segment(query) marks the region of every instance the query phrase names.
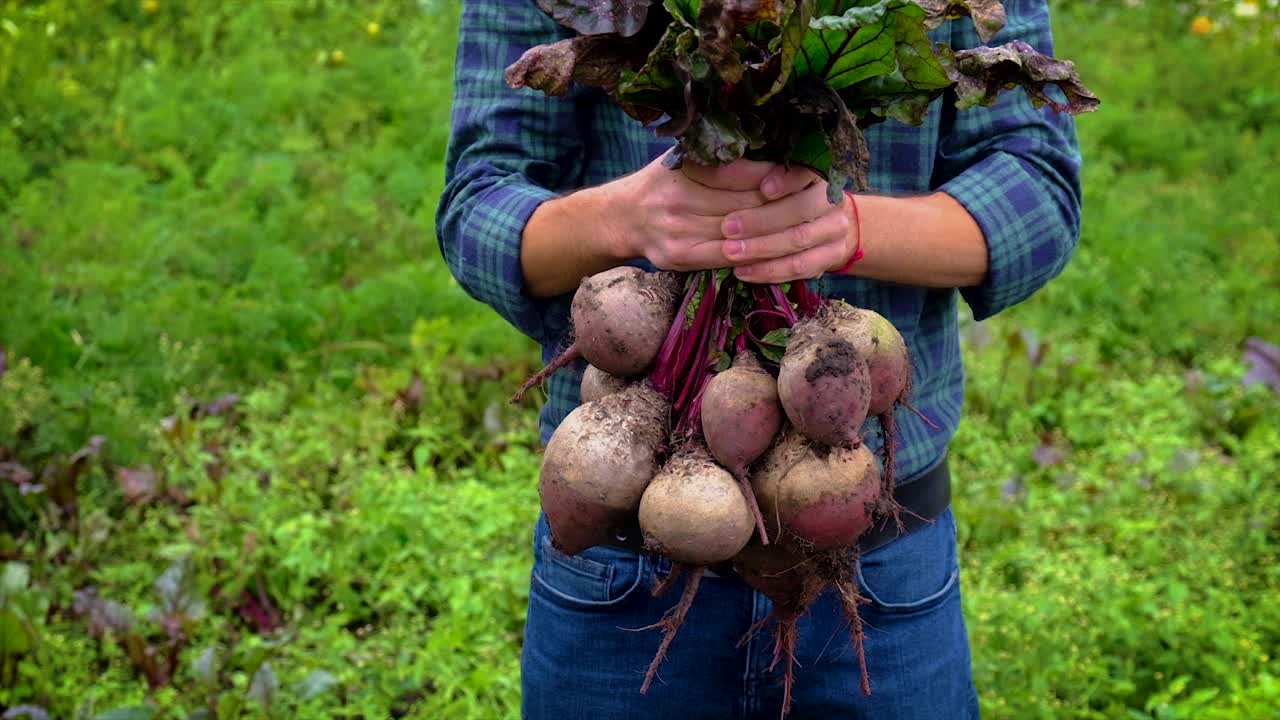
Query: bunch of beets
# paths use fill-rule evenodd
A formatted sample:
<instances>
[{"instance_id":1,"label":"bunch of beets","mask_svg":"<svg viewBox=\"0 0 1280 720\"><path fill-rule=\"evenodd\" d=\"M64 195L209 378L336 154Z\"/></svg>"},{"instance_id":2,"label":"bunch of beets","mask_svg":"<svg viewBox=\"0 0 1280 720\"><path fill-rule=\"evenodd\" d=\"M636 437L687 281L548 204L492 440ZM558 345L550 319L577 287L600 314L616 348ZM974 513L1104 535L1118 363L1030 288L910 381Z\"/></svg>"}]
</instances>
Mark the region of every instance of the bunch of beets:
<instances>
[{"instance_id":1,"label":"bunch of beets","mask_svg":"<svg viewBox=\"0 0 1280 720\"><path fill-rule=\"evenodd\" d=\"M894 412L909 405L912 371L905 341L891 323L876 312L819 296L806 282L766 285L740 282L729 269L681 273L623 266L583 279L572 300L573 343L518 391L516 399L560 368L585 358L580 405L560 425L547 444L540 477L541 500L556 549L572 555L638 528L647 551L669 557L673 569L653 591L660 594L680 575L688 577L681 600L658 624L665 635L640 690L647 690L709 567L729 568L772 601L773 611L743 642L772 620L775 664L785 663L784 715L789 707L798 620L821 593L831 589L840 597L862 665L862 692L870 693L854 577L858 540L876 523L897 523L900 509L894 500ZM926 32L946 20L970 17L984 42L1004 25L1004 7L992 0L538 0L539 7L578 34L553 44L531 48L507 70L507 84L564 96L573 82L602 89L632 117L677 140L671 163L725 164L742 157L809 166L829 181L831 202L839 202L845 188L868 190L865 128L888 119L918 126L934 100L949 91L958 109L992 105L1001 90L1022 87L1035 105L1071 113L1093 111L1099 102L1080 82L1072 63L1044 56L1022 42L958 51L929 41ZM882 449L879 458L862 442L867 417L877 417Z\"/></svg>"}]
</instances>

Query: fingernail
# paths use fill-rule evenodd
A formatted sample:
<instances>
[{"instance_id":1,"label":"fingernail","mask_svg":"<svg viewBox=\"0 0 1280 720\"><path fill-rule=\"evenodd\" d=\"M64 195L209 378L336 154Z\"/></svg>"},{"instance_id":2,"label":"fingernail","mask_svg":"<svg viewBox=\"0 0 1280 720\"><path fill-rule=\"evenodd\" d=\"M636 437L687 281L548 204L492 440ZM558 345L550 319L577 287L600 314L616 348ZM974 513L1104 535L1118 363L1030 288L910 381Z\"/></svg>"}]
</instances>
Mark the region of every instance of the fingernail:
<instances>
[{"instance_id":1,"label":"fingernail","mask_svg":"<svg viewBox=\"0 0 1280 720\"><path fill-rule=\"evenodd\" d=\"M736 275L741 278L745 278L749 277L753 274L753 270L752 266L741 266L735 269Z\"/></svg>"},{"instance_id":2,"label":"fingernail","mask_svg":"<svg viewBox=\"0 0 1280 720\"><path fill-rule=\"evenodd\" d=\"M781 181L775 177L769 177L762 183L762 190L766 196L771 198L774 197L781 192Z\"/></svg>"},{"instance_id":3,"label":"fingernail","mask_svg":"<svg viewBox=\"0 0 1280 720\"><path fill-rule=\"evenodd\" d=\"M735 218L729 218L724 225L724 231L727 237L732 237L738 235L741 231L741 224L739 220Z\"/></svg>"},{"instance_id":4,"label":"fingernail","mask_svg":"<svg viewBox=\"0 0 1280 720\"><path fill-rule=\"evenodd\" d=\"M742 256L745 252L745 242L740 241L726 243L725 252L727 257L734 258Z\"/></svg>"}]
</instances>

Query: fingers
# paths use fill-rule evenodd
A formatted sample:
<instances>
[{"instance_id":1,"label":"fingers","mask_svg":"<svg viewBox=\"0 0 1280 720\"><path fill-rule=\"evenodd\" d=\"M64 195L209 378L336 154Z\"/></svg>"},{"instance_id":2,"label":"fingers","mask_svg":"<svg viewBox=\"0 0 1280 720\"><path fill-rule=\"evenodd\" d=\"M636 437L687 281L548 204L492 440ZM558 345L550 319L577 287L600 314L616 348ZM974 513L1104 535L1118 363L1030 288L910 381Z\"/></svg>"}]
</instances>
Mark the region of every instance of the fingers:
<instances>
[{"instance_id":1,"label":"fingers","mask_svg":"<svg viewBox=\"0 0 1280 720\"><path fill-rule=\"evenodd\" d=\"M819 175L806 167L794 166L788 168L777 164L762 178L759 188L768 200L775 200L796 193L821 180Z\"/></svg>"},{"instance_id":2,"label":"fingers","mask_svg":"<svg viewBox=\"0 0 1280 720\"><path fill-rule=\"evenodd\" d=\"M782 231L792 226L817 219L833 209L826 197L826 183L814 183L807 188L756 208L734 212L725 217L721 230L725 238L734 239L757 238Z\"/></svg>"},{"instance_id":3,"label":"fingers","mask_svg":"<svg viewBox=\"0 0 1280 720\"><path fill-rule=\"evenodd\" d=\"M821 245L833 245L838 256L847 245L850 221L842 206L829 206L830 210L813 221L796 224L768 234L742 239L725 240L725 256L736 265L746 265L796 254Z\"/></svg>"},{"instance_id":4,"label":"fingers","mask_svg":"<svg viewBox=\"0 0 1280 720\"><path fill-rule=\"evenodd\" d=\"M723 241L714 240L690 243L686 241L670 240L659 246L650 261L660 270L673 270L682 272L725 267L729 264L723 253Z\"/></svg>"},{"instance_id":5,"label":"fingers","mask_svg":"<svg viewBox=\"0 0 1280 720\"><path fill-rule=\"evenodd\" d=\"M723 253L723 239L720 233L721 217L707 217L671 212L665 212L654 218L652 222L634 231L647 235L648 240L643 241L646 256L658 269L685 271L728 266L728 262Z\"/></svg>"},{"instance_id":6,"label":"fingers","mask_svg":"<svg viewBox=\"0 0 1280 720\"><path fill-rule=\"evenodd\" d=\"M735 268L735 275L745 282L767 284L789 282L795 280L816 278L841 262L841 245L834 243L827 243L785 257L777 258Z\"/></svg>"},{"instance_id":7,"label":"fingers","mask_svg":"<svg viewBox=\"0 0 1280 720\"><path fill-rule=\"evenodd\" d=\"M659 202L677 212L703 216L715 216L719 218L736 211L760 206L765 201L758 189L736 191L711 188L673 175L662 190L667 196Z\"/></svg>"},{"instance_id":8,"label":"fingers","mask_svg":"<svg viewBox=\"0 0 1280 720\"><path fill-rule=\"evenodd\" d=\"M686 159L682 166L682 171L686 177L704 186L717 189L739 191L752 191L759 190L762 182L777 166L773 163L740 159L722 166L714 167L699 165Z\"/></svg>"}]
</instances>

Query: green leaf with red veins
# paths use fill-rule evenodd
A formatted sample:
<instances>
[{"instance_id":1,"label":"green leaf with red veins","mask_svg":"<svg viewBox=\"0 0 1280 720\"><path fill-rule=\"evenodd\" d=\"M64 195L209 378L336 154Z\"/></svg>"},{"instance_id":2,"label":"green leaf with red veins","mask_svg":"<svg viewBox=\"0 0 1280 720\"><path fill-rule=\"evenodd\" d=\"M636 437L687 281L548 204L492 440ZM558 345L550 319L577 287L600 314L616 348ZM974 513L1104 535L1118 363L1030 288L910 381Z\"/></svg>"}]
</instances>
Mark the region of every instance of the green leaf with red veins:
<instances>
[{"instance_id":1,"label":"green leaf with red veins","mask_svg":"<svg viewBox=\"0 0 1280 720\"><path fill-rule=\"evenodd\" d=\"M986 43L1006 25L1006 11L999 0L915 0L926 12L925 21L929 30L938 27L945 21L954 20L967 16L972 18L981 42Z\"/></svg>"},{"instance_id":2,"label":"green leaf with red veins","mask_svg":"<svg viewBox=\"0 0 1280 720\"><path fill-rule=\"evenodd\" d=\"M988 107L995 104L1001 91L1022 87L1030 97L1035 107L1049 106L1059 113L1079 114L1097 110L1099 99L1084 86L1073 63L1041 54L1025 42L1014 41L997 47L983 47L955 52L943 48L944 59L948 72L955 83L956 107L961 110L976 106ZM1050 85L1057 86L1065 96L1065 103L1047 95L1046 88Z\"/></svg>"},{"instance_id":3,"label":"green leaf with red veins","mask_svg":"<svg viewBox=\"0 0 1280 720\"><path fill-rule=\"evenodd\" d=\"M584 35L618 34L624 38L639 33L647 18L652 0L537 0L537 5L559 23Z\"/></svg>"},{"instance_id":4,"label":"green leaf with red veins","mask_svg":"<svg viewBox=\"0 0 1280 720\"><path fill-rule=\"evenodd\" d=\"M842 91L841 95L856 114L863 115L868 111L879 118L891 117L910 125L920 125L923 121L930 103L953 84L942 62L938 57L922 23L913 13L893 14L889 28L896 41L896 69L890 73L869 78Z\"/></svg>"},{"instance_id":5,"label":"green leaf with red veins","mask_svg":"<svg viewBox=\"0 0 1280 720\"><path fill-rule=\"evenodd\" d=\"M910 0L881 0L872 4L855 5L843 0L819 0L795 61L795 77L821 79L834 89L839 90L876 76L891 73L898 69L897 45L900 34L907 34L906 25L922 26L925 11ZM904 29L895 31L897 23L904 23Z\"/></svg>"}]
</instances>

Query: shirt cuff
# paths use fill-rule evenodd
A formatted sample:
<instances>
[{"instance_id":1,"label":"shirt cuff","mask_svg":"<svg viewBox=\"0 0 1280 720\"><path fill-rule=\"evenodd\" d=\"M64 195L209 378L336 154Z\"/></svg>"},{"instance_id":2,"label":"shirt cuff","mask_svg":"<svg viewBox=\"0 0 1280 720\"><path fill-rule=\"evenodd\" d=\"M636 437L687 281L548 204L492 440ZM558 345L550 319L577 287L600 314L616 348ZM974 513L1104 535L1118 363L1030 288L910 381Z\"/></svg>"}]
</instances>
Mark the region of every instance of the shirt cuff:
<instances>
[{"instance_id":1,"label":"shirt cuff","mask_svg":"<svg viewBox=\"0 0 1280 720\"><path fill-rule=\"evenodd\" d=\"M526 335L543 345L558 339L568 330L569 295L543 299L528 296L521 261L521 245L523 233L532 215L541 204L557 197L557 193L512 176L496 183L471 202L471 213L464 225L460 240L460 257L457 266L459 282L470 295L494 308L501 316Z\"/></svg>"},{"instance_id":2,"label":"shirt cuff","mask_svg":"<svg viewBox=\"0 0 1280 720\"><path fill-rule=\"evenodd\" d=\"M1006 153L997 153L989 156L938 188L959 202L977 222L985 238L988 254L988 273L980 285L960 289L960 293L970 307L975 320L984 320L1028 298L1064 269L1075 247L1075 234L1067 226L1057 204L1046 195L1046 189L1021 159Z\"/></svg>"}]
</instances>

